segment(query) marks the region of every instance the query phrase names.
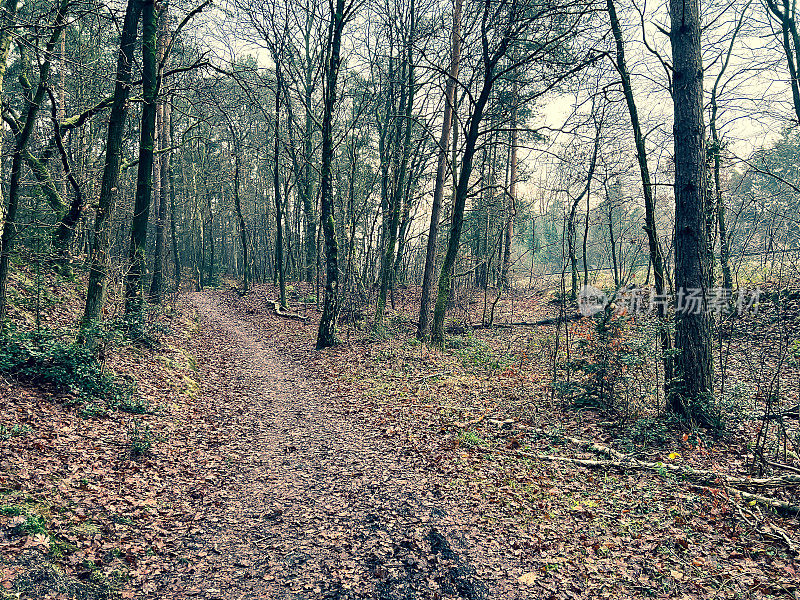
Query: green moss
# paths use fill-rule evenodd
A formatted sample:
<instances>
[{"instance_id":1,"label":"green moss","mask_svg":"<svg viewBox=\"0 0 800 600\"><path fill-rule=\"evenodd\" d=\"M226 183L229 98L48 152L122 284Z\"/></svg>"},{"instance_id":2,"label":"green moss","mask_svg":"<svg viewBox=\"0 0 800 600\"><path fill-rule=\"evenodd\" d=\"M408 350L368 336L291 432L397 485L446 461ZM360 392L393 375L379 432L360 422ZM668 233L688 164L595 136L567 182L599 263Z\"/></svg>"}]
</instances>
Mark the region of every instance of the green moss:
<instances>
[{"instance_id":1,"label":"green moss","mask_svg":"<svg viewBox=\"0 0 800 600\"><path fill-rule=\"evenodd\" d=\"M0 515L7 516L18 516L24 514L25 510L21 507L17 505L6 505L1 507L0 508Z\"/></svg>"}]
</instances>

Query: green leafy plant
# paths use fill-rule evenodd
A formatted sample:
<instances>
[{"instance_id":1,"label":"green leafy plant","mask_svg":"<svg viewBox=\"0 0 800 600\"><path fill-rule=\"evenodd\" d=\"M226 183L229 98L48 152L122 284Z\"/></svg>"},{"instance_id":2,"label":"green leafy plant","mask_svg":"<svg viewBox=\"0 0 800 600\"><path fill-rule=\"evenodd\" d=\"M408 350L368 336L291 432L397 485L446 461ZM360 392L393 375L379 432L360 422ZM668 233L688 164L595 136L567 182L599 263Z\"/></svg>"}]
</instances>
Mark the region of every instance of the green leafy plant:
<instances>
[{"instance_id":1,"label":"green leafy plant","mask_svg":"<svg viewBox=\"0 0 800 600\"><path fill-rule=\"evenodd\" d=\"M636 414L652 400L655 389L655 379L646 358L652 352L655 335L643 325L633 329L628 316L612 314L609 310L599 315L593 320L583 320L573 327L576 354L569 365L579 376L558 392L568 394L575 406L581 408L586 407L610 409L627 418L631 413Z\"/></svg>"},{"instance_id":2,"label":"green leafy plant","mask_svg":"<svg viewBox=\"0 0 800 600\"><path fill-rule=\"evenodd\" d=\"M16 424L11 427L9 427L4 424L0 424L0 441L6 441L14 437L22 437L27 435L31 430L30 426Z\"/></svg>"},{"instance_id":3,"label":"green leafy plant","mask_svg":"<svg viewBox=\"0 0 800 600\"><path fill-rule=\"evenodd\" d=\"M9 517L18 516L22 515L25 512L23 508L17 505L6 505L1 507L0 508L0 515Z\"/></svg>"},{"instance_id":4,"label":"green leafy plant","mask_svg":"<svg viewBox=\"0 0 800 600\"><path fill-rule=\"evenodd\" d=\"M131 393L127 394L116 403L116 407L118 410L132 414L153 414L155 411L150 402L146 399L141 397L132 390Z\"/></svg>"},{"instance_id":5,"label":"green leafy plant","mask_svg":"<svg viewBox=\"0 0 800 600\"><path fill-rule=\"evenodd\" d=\"M668 442L671 438L670 429L675 424L665 417L642 417L632 422L622 436L622 440L629 446L647 447L656 446L662 446Z\"/></svg>"},{"instance_id":6,"label":"green leafy plant","mask_svg":"<svg viewBox=\"0 0 800 600\"><path fill-rule=\"evenodd\" d=\"M106 372L103 365L89 348L78 344L58 332L47 330L29 332L12 330L0 334L0 372L11 376L21 381L41 386L58 394L66 395L80 401L118 396L124 392L123 388L118 384L113 374Z\"/></svg>"},{"instance_id":7,"label":"green leafy plant","mask_svg":"<svg viewBox=\"0 0 800 600\"><path fill-rule=\"evenodd\" d=\"M490 372L507 368L515 361L511 354L504 354L495 350L488 344L480 340L473 337L468 337L465 344L459 348L454 352L461 357L462 364L465 368Z\"/></svg>"},{"instance_id":8,"label":"green leafy plant","mask_svg":"<svg viewBox=\"0 0 800 600\"><path fill-rule=\"evenodd\" d=\"M12 533L19 536L24 535L33 535L42 534L47 535L46 524L44 517L36 515L28 515L26 520L15 527Z\"/></svg>"},{"instance_id":9,"label":"green leafy plant","mask_svg":"<svg viewBox=\"0 0 800 600\"><path fill-rule=\"evenodd\" d=\"M464 430L459 433L458 438L461 445L467 448L472 448L481 447L486 445L486 441L473 432L468 430Z\"/></svg>"},{"instance_id":10,"label":"green leafy plant","mask_svg":"<svg viewBox=\"0 0 800 600\"><path fill-rule=\"evenodd\" d=\"M81 407L78 413L81 418L104 418L110 416L111 412L107 405L94 402L91 402Z\"/></svg>"},{"instance_id":11,"label":"green leafy plant","mask_svg":"<svg viewBox=\"0 0 800 600\"><path fill-rule=\"evenodd\" d=\"M145 455L149 454L156 439L149 425L138 419L133 419L128 428L128 446L131 457L135 458L139 458Z\"/></svg>"}]
</instances>

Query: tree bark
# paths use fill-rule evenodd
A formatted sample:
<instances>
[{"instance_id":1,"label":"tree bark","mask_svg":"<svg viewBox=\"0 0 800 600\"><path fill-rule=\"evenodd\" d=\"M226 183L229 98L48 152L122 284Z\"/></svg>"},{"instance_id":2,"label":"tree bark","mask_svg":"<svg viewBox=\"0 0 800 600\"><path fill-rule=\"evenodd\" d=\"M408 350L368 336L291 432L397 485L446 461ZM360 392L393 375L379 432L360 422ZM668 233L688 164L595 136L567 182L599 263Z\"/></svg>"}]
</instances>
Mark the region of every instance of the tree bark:
<instances>
[{"instance_id":1,"label":"tree bark","mask_svg":"<svg viewBox=\"0 0 800 600\"><path fill-rule=\"evenodd\" d=\"M316 345L316 349L323 349L337 344L336 322L339 310L338 269L338 245L334 222L334 204L331 169L333 154L333 145L332 132L334 112L337 96L336 86L340 64L341 39L345 18L344 12L345 4L344 0L336 0L335 12L331 16L331 23L329 35L330 50L325 71L326 84L324 91L324 107L322 127L321 174L321 217L325 246L326 268L326 276L323 311L320 320Z\"/></svg>"},{"instance_id":2,"label":"tree bark","mask_svg":"<svg viewBox=\"0 0 800 600\"><path fill-rule=\"evenodd\" d=\"M671 40L674 70L673 83L675 174L675 257L676 315L675 319L676 365L676 381L670 390L668 407L671 412L709 425L713 372L710 319L707 312L706 295L710 283L708 277L710 266L706 230L705 151L703 108L703 78L701 48L701 29L699 0L670 0ZM686 299L692 295L701 297L698 305L689 304Z\"/></svg>"},{"instance_id":3,"label":"tree bark","mask_svg":"<svg viewBox=\"0 0 800 600\"><path fill-rule=\"evenodd\" d=\"M91 344L94 340L105 300L109 261L110 227L119 177L122 154L122 143L127 112L127 102L130 92L130 84L138 24L142 9L141 0L128 0L122 31L116 71L115 88L107 132L105 160L100 192L96 213L91 257L89 263L89 279L84 314L81 326L81 341Z\"/></svg>"},{"instance_id":4,"label":"tree bark","mask_svg":"<svg viewBox=\"0 0 800 600\"><path fill-rule=\"evenodd\" d=\"M430 298L436 264L439 223L442 203L451 129L453 125L453 113L455 97L455 85L458 79L461 44L461 13L463 0L455 0L451 36L451 59L445 89L445 101L441 136L439 141L437 169L433 197L423 276L419 316L416 335L418 339L424 340L428 335L430 312ZM455 171L455 162L452 167Z\"/></svg>"},{"instance_id":5,"label":"tree bark","mask_svg":"<svg viewBox=\"0 0 800 600\"><path fill-rule=\"evenodd\" d=\"M157 63L157 41L158 19L153 0L144 0L142 11L142 57L143 105L140 130L139 157L134 212L132 217L129 256L130 263L126 281L125 317L132 337L139 338L144 336L144 293L143 282L145 270L147 228L152 195L155 129L157 106L156 101L158 90Z\"/></svg>"},{"instance_id":6,"label":"tree bark","mask_svg":"<svg viewBox=\"0 0 800 600\"><path fill-rule=\"evenodd\" d=\"M286 292L284 266L283 262L284 254L283 207L281 201L280 178L280 120L282 81L280 66L281 57L276 52L274 56L276 80L275 98L274 133L274 170L273 177L274 199L276 211L276 239L275 254L276 274L279 285L280 303L282 308L286 309Z\"/></svg>"}]
</instances>

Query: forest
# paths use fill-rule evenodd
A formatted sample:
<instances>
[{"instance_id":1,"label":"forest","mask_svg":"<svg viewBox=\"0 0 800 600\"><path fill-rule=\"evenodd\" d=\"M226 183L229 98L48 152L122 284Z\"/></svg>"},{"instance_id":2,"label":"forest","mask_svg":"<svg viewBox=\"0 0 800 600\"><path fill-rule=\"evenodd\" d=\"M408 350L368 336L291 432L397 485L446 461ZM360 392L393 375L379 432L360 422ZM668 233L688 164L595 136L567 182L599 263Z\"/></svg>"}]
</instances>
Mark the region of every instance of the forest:
<instances>
[{"instance_id":1,"label":"forest","mask_svg":"<svg viewBox=\"0 0 800 600\"><path fill-rule=\"evenodd\" d=\"M227 599L800 598L800 18L793 0L173 0L0 0L0 599Z\"/></svg>"}]
</instances>

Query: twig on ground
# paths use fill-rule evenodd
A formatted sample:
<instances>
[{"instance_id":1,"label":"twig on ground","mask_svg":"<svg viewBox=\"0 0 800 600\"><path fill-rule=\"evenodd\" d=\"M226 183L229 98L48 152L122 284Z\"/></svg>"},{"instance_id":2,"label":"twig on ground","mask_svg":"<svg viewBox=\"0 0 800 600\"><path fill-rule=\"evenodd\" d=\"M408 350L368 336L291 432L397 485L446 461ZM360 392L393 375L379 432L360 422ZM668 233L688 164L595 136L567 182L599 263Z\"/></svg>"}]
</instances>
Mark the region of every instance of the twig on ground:
<instances>
[{"instance_id":1,"label":"twig on ground","mask_svg":"<svg viewBox=\"0 0 800 600\"><path fill-rule=\"evenodd\" d=\"M800 468L789 465L764 460L765 464L774 468L779 469L786 470L795 473L800 474Z\"/></svg>"}]
</instances>

